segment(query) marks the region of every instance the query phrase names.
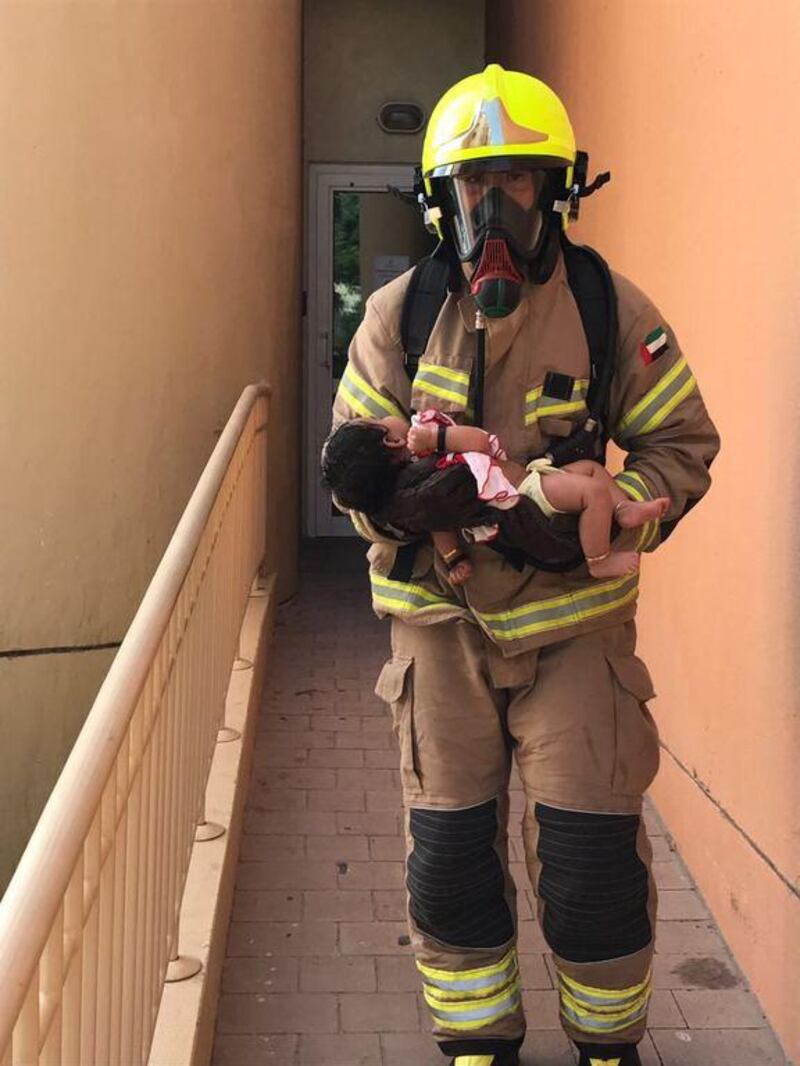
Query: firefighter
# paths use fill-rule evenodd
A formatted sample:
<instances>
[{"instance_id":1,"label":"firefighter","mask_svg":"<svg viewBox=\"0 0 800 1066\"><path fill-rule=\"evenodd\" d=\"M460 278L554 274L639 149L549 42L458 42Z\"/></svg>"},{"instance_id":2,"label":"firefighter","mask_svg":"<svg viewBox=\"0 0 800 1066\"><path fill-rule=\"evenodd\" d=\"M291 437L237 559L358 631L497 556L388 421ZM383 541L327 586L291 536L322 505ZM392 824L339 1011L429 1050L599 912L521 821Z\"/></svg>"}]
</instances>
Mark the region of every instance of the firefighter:
<instances>
[{"instance_id":1,"label":"firefighter","mask_svg":"<svg viewBox=\"0 0 800 1066\"><path fill-rule=\"evenodd\" d=\"M646 703L654 694L647 667L635 654L638 575L595 581L580 558L568 570L537 566L535 534L524 561L495 542L470 546L474 574L463 586L454 588L427 538L395 507L390 520L352 513L357 530L373 543L368 553L374 609L392 620L391 657L382 669L375 691L390 704L399 745L406 827L408 915L416 963L440 1048L458 1066L515 1066L525 1031L517 951L515 891L507 866L508 782L515 762L526 794L522 838L542 931L554 959L563 1029L579 1048L581 1066L637 1066L650 995L656 893L650 868L651 851L641 817L642 797L659 767L658 733ZM634 500L670 497L665 518L619 536L614 545L651 553L707 490L719 440L675 334L650 300L622 275L611 273L612 372L598 392L599 367L567 266L566 224L588 192L568 115L556 94L535 78L492 65L450 88L431 114L423 150L424 205L449 263L448 287L411 380L403 336L414 270L371 295L335 399L333 424L436 408L467 424L480 405L483 423L518 465L520 487L541 526L555 521L524 467L581 433L601 450L605 433L627 453L616 483ZM485 340L484 365L478 376L477 340Z\"/></svg>"}]
</instances>

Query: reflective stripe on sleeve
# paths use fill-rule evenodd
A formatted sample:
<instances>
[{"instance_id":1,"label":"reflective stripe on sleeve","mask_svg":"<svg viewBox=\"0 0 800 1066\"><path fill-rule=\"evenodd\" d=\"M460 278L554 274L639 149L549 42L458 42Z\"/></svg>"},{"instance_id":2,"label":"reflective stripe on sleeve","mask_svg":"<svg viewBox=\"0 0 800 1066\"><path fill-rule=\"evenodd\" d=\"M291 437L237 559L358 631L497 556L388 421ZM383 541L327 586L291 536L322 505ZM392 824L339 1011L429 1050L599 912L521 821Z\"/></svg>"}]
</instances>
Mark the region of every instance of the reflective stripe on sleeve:
<instances>
[{"instance_id":1,"label":"reflective stripe on sleeve","mask_svg":"<svg viewBox=\"0 0 800 1066\"><path fill-rule=\"evenodd\" d=\"M654 499L653 495L643 477L634 470L627 470L615 476L615 481L624 492L633 499L640 502ZM641 552L645 551L654 544L659 534L660 526L660 520L653 520L646 523L641 527L635 551Z\"/></svg>"},{"instance_id":2,"label":"reflective stripe on sleeve","mask_svg":"<svg viewBox=\"0 0 800 1066\"><path fill-rule=\"evenodd\" d=\"M352 365L348 362L344 375L340 381L337 393L349 407L362 417L373 418L383 418L388 415L404 418L404 414L400 408L370 385L353 369Z\"/></svg>"},{"instance_id":3,"label":"reflective stripe on sleeve","mask_svg":"<svg viewBox=\"0 0 800 1066\"><path fill-rule=\"evenodd\" d=\"M474 612L496 641L508 641L533 634L577 625L587 620L613 611L635 600L638 594L638 575L634 574L604 582L595 582L583 589L530 603L504 612L492 613Z\"/></svg>"},{"instance_id":4,"label":"reflective stripe on sleeve","mask_svg":"<svg viewBox=\"0 0 800 1066\"><path fill-rule=\"evenodd\" d=\"M392 580L372 571L370 577L374 604L388 611L403 613L418 612L445 607L459 607L457 601L437 595L417 584Z\"/></svg>"},{"instance_id":5,"label":"reflective stripe on sleeve","mask_svg":"<svg viewBox=\"0 0 800 1066\"><path fill-rule=\"evenodd\" d=\"M434 364L420 363L412 387L430 395L456 403L465 409L468 403L469 387L469 373L457 369Z\"/></svg>"},{"instance_id":6,"label":"reflective stripe on sleeve","mask_svg":"<svg viewBox=\"0 0 800 1066\"><path fill-rule=\"evenodd\" d=\"M681 357L661 378L653 388L630 410L622 417L617 428L617 436L623 441L648 434L658 428L675 408L691 393L697 388L697 383L685 359Z\"/></svg>"}]
</instances>

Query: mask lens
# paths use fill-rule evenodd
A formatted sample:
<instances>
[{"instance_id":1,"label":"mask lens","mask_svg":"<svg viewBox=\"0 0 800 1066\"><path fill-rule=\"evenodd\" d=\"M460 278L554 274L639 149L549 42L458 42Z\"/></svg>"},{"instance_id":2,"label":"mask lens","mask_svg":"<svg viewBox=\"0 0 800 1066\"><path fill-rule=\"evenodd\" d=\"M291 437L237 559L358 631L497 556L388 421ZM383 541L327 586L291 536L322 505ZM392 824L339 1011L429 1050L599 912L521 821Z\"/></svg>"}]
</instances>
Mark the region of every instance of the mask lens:
<instances>
[{"instance_id":1,"label":"mask lens","mask_svg":"<svg viewBox=\"0 0 800 1066\"><path fill-rule=\"evenodd\" d=\"M546 170L520 167L511 167L501 170L477 169L467 170L447 180L452 204L454 236L460 257L464 260L474 257L482 239L488 231L502 232L513 249L521 256L526 257L535 251L542 226L542 218L539 202L546 180Z\"/></svg>"}]
</instances>

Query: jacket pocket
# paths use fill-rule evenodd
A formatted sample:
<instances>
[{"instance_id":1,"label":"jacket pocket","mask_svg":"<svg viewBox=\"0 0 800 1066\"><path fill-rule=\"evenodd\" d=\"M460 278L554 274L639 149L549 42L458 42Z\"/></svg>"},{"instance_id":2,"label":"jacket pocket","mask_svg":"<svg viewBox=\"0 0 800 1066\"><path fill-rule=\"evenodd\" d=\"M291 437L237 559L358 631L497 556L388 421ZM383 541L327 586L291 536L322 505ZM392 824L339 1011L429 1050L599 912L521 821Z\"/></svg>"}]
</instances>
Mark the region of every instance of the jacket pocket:
<instances>
[{"instance_id":1,"label":"jacket pocket","mask_svg":"<svg viewBox=\"0 0 800 1066\"><path fill-rule=\"evenodd\" d=\"M418 755L413 717L413 658L395 656L385 663L379 675L375 688L375 694L390 705L393 722L393 730L400 748L400 765L401 777L404 794L420 794L422 790L418 762Z\"/></svg>"},{"instance_id":2,"label":"jacket pocket","mask_svg":"<svg viewBox=\"0 0 800 1066\"><path fill-rule=\"evenodd\" d=\"M575 422L568 419L552 416L544 416L539 419L538 423L541 434L545 437L554 438L560 438L567 437L573 430L575 426Z\"/></svg>"},{"instance_id":3,"label":"jacket pocket","mask_svg":"<svg viewBox=\"0 0 800 1066\"><path fill-rule=\"evenodd\" d=\"M613 674L614 700L615 750L612 784L612 793L629 796L641 796L653 781L658 770L660 753L657 727L647 707L647 701L655 695L649 672L643 661L634 655L619 655L607 654L606 658Z\"/></svg>"}]
</instances>

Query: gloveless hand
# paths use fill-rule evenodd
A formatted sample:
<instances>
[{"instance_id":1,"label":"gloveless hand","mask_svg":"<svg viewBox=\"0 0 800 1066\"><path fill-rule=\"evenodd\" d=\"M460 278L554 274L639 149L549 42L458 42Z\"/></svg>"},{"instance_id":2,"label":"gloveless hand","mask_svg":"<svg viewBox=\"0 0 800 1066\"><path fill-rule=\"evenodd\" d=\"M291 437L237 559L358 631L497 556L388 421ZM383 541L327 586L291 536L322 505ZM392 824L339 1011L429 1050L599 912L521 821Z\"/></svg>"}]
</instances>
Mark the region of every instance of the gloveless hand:
<instances>
[{"instance_id":1,"label":"gloveless hand","mask_svg":"<svg viewBox=\"0 0 800 1066\"><path fill-rule=\"evenodd\" d=\"M407 447L413 454L418 455L428 453L436 450L438 429L437 425L427 424L410 427L408 431L406 442Z\"/></svg>"}]
</instances>

